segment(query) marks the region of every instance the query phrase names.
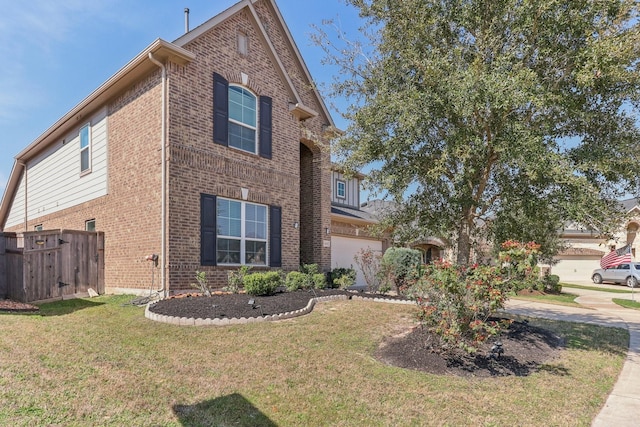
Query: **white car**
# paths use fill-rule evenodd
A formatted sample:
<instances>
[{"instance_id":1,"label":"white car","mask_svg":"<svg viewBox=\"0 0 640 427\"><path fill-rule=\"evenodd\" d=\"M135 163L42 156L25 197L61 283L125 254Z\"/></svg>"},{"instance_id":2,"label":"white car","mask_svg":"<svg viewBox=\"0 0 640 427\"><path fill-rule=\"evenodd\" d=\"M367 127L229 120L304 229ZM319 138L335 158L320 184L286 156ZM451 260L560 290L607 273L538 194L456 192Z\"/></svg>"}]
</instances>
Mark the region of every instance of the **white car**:
<instances>
[{"instance_id":1,"label":"white car","mask_svg":"<svg viewBox=\"0 0 640 427\"><path fill-rule=\"evenodd\" d=\"M591 277L594 283L599 284L605 282L625 284L630 287L636 287L640 281L640 263L624 263L614 267L603 269L598 269L594 270Z\"/></svg>"}]
</instances>

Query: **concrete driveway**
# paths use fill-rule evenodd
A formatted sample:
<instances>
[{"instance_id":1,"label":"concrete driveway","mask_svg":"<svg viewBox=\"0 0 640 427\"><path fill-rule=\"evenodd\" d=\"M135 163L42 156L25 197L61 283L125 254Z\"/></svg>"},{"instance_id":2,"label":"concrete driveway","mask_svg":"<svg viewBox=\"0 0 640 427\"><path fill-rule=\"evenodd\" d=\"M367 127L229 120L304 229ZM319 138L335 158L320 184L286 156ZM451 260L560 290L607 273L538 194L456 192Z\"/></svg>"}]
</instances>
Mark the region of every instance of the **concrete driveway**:
<instances>
[{"instance_id":1,"label":"concrete driveway","mask_svg":"<svg viewBox=\"0 0 640 427\"><path fill-rule=\"evenodd\" d=\"M619 293L603 292L607 289L630 289L620 285L595 285L591 282L575 282L581 285L602 288L604 291L566 288L567 292L580 295L575 301L586 308L561 306L518 300L510 300L507 304L507 311L516 314L560 320L601 325L611 327L618 327L627 329L630 334L630 343L625 363L617 381L603 408L593 421L591 426L640 426L640 311L622 308L610 301L614 298L635 300L640 302L640 288L636 288L634 293Z\"/></svg>"}]
</instances>

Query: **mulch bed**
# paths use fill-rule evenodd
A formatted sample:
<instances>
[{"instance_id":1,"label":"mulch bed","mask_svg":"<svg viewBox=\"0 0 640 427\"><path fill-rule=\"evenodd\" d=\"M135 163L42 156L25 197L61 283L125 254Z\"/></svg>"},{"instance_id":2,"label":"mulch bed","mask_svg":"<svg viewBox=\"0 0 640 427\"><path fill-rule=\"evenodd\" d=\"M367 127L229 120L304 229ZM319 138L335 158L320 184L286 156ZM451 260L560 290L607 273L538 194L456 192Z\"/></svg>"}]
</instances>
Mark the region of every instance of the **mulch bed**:
<instances>
[{"instance_id":1,"label":"mulch bed","mask_svg":"<svg viewBox=\"0 0 640 427\"><path fill-rule=\"evenodd\" d=\"M31 312L38 311L39 307L30 304L24 303L19 302L8 299L0 299L0 312Z\"/></svg>"},{"instance_id":2,"label":"mulch bed","mask_svg":"<svg viewBox=\"0 0 640 427\"><path fill-rule=\"evenodd\" d=\"M350 296L354 293L336 289L327 289L323 290L287 292L279 292L271 296L251 296L244 293L234 294L216 294L209 297L189 294L162 300L151 306L149 310L155 313L169 316L193 318L225 318L258 317L295 311L306 307L311 298L332 295L345 295ZM248 303L253 300L253 304Z\"/></svg>"},{"instance_id":3,"label":"mulch bed","mask_svg":"<svg viewBox=\"0 0 640 427\"><path fill-rule=\"evenodd\" d=\"M538 370L559 355L564 345L563 339L546 330L519 321L514 323L499 338L505 352L499 357L491 357L491 348L497 339L489 341L472 356L461 350L444 352L440 345L438 339L421 326L416 326L397 335L384 338L374 356L379 360L390 365L442 375L451 375L471 377L526 376ZM226 318L257 317L294 311L306 307L311 298L332 295L345 295L349 298L355 295L374 298L402 299L401 297L376 295L332 289L312 291L281 292L265 297L255 297L245 294L224 294L207 297L196 295L184 295L159 301L149 308L152 312L169 316L193 318Z\"/></svg>"}]
</instances>

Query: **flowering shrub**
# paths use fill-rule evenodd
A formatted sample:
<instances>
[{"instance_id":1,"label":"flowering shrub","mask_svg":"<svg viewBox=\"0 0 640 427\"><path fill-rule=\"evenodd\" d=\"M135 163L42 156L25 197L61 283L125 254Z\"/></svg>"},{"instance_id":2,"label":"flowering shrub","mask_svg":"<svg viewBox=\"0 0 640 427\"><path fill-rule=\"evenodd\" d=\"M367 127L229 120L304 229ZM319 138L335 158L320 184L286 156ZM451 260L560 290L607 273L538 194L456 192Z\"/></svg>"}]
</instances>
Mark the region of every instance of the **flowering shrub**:
<instances>
[{"instance_id":1,"label":"flowering shrub","mask_svg":"<svg viewBox=\"0 0 640 427\"><path fill-rule=\"evenodd\" d=\"M418 278L410 289L410 294L414 297L419 308L419 318L427 328L438 336L444 349L462 348L469 352L475 352L480 345L491 337L499 334L510 322L506 320L492 320L491 316L498 310L503 308L509 294L517 284L528 281L530 275L536 274L536 270L528 268L530 259L526 256L503 254L498 258L504 262L504 266L460 266L444 261L438 261L425 267L423 274ZM526 244L523 254L534 255L536 250L534 244ZM506 252L521 248L508 246Z\"/></svg>"}]
</instances>

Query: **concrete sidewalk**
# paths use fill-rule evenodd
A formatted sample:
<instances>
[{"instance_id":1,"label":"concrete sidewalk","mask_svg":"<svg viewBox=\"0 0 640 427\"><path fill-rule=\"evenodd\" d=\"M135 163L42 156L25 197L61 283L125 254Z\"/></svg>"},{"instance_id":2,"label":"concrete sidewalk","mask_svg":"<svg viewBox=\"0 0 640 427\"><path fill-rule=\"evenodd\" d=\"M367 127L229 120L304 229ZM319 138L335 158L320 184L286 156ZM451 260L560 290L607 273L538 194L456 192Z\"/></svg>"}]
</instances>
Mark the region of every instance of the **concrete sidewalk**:
<instances>
[{"instance_id":1,"label":"concrete sidewalk","mask_svg":"<svg viewBox=\"0 0 640 427\"><path fill-rule=\"evenodd\" d=\"M564 291L580 295L575 301L587 308L570 307L518 300L510 300L507 304L507 311L516 314L599 325L613 327L619 327L628 329L630 336L629 348L624 366L616 383L603 408L593 421L591 426L640 426L640 311L622 308L610 301L614 298L640 300L640 291L636 291L633 295L629 293L615 293L569 288ZM617 289L626 289L618 285ZM607 287L616 285L603 285Z\"/></svg>"}]
</instances>

